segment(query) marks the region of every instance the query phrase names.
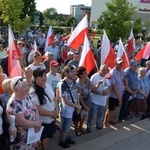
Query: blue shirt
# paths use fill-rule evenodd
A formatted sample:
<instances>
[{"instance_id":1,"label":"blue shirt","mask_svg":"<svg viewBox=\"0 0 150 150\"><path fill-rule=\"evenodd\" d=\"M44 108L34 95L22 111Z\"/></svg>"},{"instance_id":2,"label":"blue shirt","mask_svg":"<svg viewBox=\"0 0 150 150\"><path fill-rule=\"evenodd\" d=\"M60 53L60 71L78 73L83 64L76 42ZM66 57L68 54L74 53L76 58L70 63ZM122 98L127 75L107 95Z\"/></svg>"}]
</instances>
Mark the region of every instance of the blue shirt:
<instances>
[{"instance_id":1,"label":"blue shirt","mask_svg":"<svg viewBox=\"0 0 150 150\"><path fill-rule=\"evenodd\" d=\"M112 71L110 78L110 82L111 84L115 84L116 87L118 91L120 97L122 97L124 88L124 71L123 70L119 71L118 72L116 68L115 67ZM116 94L113 89L110 91L110 92L109 96L114 98L118 98Z\"/></svg>"},{"instance_id":2,"label":"blue shirt","mask_svg":"<svg viewBox=\"0 0 150 150\"><path fill-rule=\"evenodd\" d=\"M149 92L149 85L148 80L146 76L143 78L142 79L139 75L138 77L139 89L145 93L146 94L150 93ZM144 96L142 95L138 92L136 96L136 98L143 99L144 99Z\"/></svg>"},{"instance_id":3,"label":"blue shirt","mask_svg":"<svg viewBox=\"0 0 150 150\"><path fill-rule=\"evenodd\" d=\"M132 91L136 91L137 90L138 78L137 79L138 73L135 71L133 71L129 68L128 68L124 71L125 79L129 80L128 81L128 86Z\"/></svg>"}]
</instances>

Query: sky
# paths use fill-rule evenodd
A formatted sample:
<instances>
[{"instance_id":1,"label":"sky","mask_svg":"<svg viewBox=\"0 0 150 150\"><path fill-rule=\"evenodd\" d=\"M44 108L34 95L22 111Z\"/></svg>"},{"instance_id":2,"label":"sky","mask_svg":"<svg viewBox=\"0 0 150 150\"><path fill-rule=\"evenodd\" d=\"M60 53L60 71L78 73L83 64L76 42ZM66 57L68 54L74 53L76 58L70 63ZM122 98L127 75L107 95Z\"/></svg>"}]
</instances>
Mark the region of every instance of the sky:
<instances>
[{"instance_id":1,"label":"sky","mask_svg":"<svg viewBox=\"0 0 150 150\"><path fill-rule=\"evenodd\" d=\"M71 13L70 12L70 5L74 5L83 4L86 6L91 6L92 0L36 0L37 6L36 4L36 9L42 12L48 8L54 8L56 9L58 13L67 14Z\"/></svg>"}]
</instances>

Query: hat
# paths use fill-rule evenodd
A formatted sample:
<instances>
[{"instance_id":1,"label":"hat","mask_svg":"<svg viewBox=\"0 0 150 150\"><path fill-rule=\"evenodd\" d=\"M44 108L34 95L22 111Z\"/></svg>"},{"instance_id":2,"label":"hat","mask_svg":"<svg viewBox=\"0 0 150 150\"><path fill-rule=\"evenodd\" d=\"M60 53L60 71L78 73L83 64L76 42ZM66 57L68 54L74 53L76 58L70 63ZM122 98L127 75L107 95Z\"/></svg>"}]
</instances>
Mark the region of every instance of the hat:
<instances>
[{"instance_id":1,"label":"hat","mask_svg":"<svg viewBox=\"0 0 150 150\"><path fill-rule=\"evenodd\" d=\"M117 60L115 60L117 64L119 64L123 62L123 60L119 57L117 58L115 59Z\"/></svg>"},{"instance_id":2,"label":"hat","mask_svg":"<svg viewBox=\"0 0 150 150\"><path fill-rule=\"evenodd\" d=\"M55 54L51 52L47 52L47 56L53 56Z\"/></svg>"},{"instance_id":3,"label":"hat","mask_svg":"<svg viewBox=\"0 0 150 150\"><path fill-rule=\"evenodd\" d=\"M74 53L71 51L70 50L67 54L69 57L69 55L73 55Z\"/></svg>"},{"instance_id":4,"label":"hat","mask_svg":"<svg viewBox=\"0 0 150 150\"><path fill-rule=\"evenodd\" d=\"M49 65L52 66L58 66L59 64L56 60L52 60Z\"/></svg>"},{"instance_id":5,"label":"hat","mask_svg":"<svg viewBox=\"0 0 150 150\"><path fill-rule=\"evenodd\" d=\"M130 66L138 66L138 64L135 60L131 59L133 60L130 60Z\"/></svg>"}]
</instances>

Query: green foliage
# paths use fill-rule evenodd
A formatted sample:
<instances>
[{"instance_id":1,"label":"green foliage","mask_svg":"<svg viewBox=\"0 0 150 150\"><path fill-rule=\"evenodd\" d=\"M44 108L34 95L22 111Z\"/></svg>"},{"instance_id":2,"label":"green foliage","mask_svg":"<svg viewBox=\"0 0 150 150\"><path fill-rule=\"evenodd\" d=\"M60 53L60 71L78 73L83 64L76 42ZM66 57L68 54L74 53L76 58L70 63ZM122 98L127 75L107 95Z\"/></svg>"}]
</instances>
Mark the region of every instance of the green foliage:
<instances>
[{"instance_id":1,"label":"green foliage","mask_svg":"<svg viewBox=\"0 0 150 150\"><path fill-rule=\"evenodd\" d=\"M20 15L22 14L23 7L24 9L24 4L22 0L0 0L0 6L1 14L0 18L4 24L10 24L10 25L13 29L15 32L19 32L23 31L23 29L27 26L25 25L29 24L30 19L27 17L26 17L22 19L20 19Z\"/></svg>"},{"instance_id":2,"label":"green foliage","mask_svg":"<svg viewBox=\"0 0 150 150\"><path fill-rule=\"evenodd\" d=\"M34 21L35 13L36 9L36 5L35 0L22 0L24 4L23 11L22 9L21 19L24 19L27 15L29 17L31 22L33 23Z\"/></svg>"},{"instance_id":3,"label":"green foliage","mask_svg":"<svg viewBox=\"0 0 150 150\"><path fill-rule=\"evenodd\" d=\"M46 9L43 13L44 21L43 21L45 26L50 26L48 25L57 26L68 26L66 27L76 26L77 24L76 19L74 17L67 15L62 14L58 14L56 9L54 8L50 8Z\"/></svg>"},{"instance_id":4,"label":"green foliage","mask_svg":"<svg viewBox=\"0 0 150 150\"><path fill-rule=\"evenodd\" d=\"M106 4L107 10L103 12L99 19L98 18L99 24L99 28L104 29L105 29L111 41L115 42L120 38L124 39L123 40L127 38L127 35L130 31L132 29L128 27L131 25L131 19L135 11L136 7L132 7L134 6L126 0L111 0L111 2L106 2Z\"/></svg>"}]
</instances>

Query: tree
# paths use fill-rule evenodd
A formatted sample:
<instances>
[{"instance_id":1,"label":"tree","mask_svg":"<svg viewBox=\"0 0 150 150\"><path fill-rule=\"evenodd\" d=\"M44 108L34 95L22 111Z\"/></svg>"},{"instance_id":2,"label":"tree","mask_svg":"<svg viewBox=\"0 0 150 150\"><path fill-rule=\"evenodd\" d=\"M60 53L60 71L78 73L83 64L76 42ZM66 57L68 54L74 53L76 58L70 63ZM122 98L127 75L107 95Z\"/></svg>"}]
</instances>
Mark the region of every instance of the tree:
<instances>
[{"instance_id":1,"label":"tree","mask_svg":"<svg viewBox=\"0 0 150 150\"><path fill-rule=\"evenodd\" d=\"M109 37L111 41L116 42L119 38L126 39L131 29L131 27L129 30L129 25L131 22L132 17L135 11L136 7L132 7L134 6L126 0L111 0L111 2L106 2L106 4L107 10L103 12L99 19L98 18L99 24L98 22L99 27L106 30Z\"/></svg>"},{"instance_id":2,"label":"tree","mask_svg":"<svg viewBox=\"0 0 150 150\"><path fill-rule=\"evenodd\" d=\"M43 15L45 19L49 19L48 18L52 20L54 19L52 18L56 17L54 16L58 14L56 9L54 8L49 8L45 10L44 9Z\"/></svg>"},{"instance_id":3,"label":"tree","mask_svg":"<svg viewBox=\"0 0 150 150\"><path fill-rule=\"evenodd\" d=\"M20 16L22 12L22 10L24 6L24 4L22 0L0 0L0 6L1 14L0 19L2 19L3 23L8 24L12 25L10 26L15 30L13 31L20 32L25 28L28 23L29 25L29 19L30 18L26 17L22 19L20 19Z\"/></svg>"},{"instance_id":4,"label":"tree","mask_svg":"<svg viewBox=\"0 0 150 150\"><path fill-rule=\"evenodd\" d=\"M35 13L36 9L36 5L35 0L22 0L24 4L23 11L22 9L21 19L24 19L27 15L29 17L31 22L33 23L34 21Z\"/></svg>"},{"instance_id":5,"label":"tree","mask_svg":"<svg viewBox=\"0 0 150 150\"><path fill-rule=\"evenodd\" d=\"M39 26L42 26L44 24L43 22L44 16L43 18L43 13L41 12L39 12Z\"/></svg>"},{"instance_id":6,"label":"tree","mask_svg":"<svg viewBox=\"0 0 150 150\"><path fill-rule=\"evenodd\" d=\"M77 22L75 18L71 16L67 18L69 19L66 20L66 23L68 27L75 26L77 25Z\"/></svg>"}]
</instances>

